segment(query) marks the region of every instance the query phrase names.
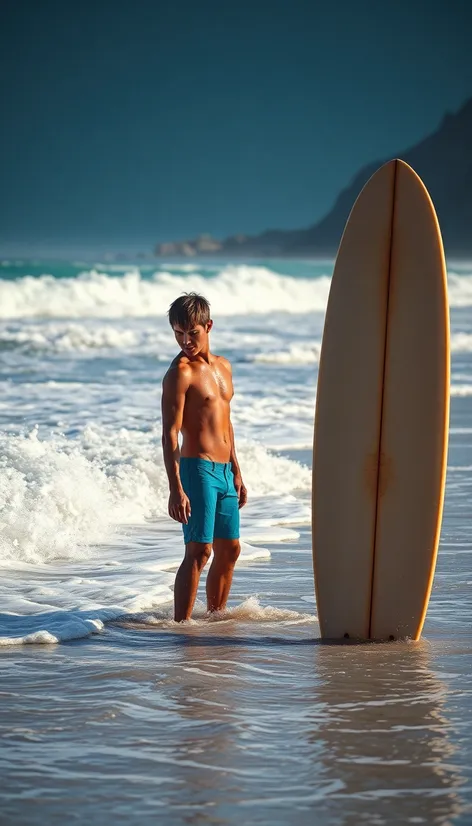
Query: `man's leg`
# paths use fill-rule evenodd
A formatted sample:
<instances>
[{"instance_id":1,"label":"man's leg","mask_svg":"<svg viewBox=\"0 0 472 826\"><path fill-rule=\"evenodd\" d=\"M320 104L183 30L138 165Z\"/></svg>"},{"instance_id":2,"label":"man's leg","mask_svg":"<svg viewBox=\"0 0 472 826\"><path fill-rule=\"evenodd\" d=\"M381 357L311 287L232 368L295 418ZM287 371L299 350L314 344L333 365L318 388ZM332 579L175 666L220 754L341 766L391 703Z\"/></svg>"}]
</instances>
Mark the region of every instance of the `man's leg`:
<instances>
[{"instance_id":1,"label":"man's leg","mask_svg":"<svg viewBox=\"0 0 472 826\"><path fill-rule=\"evenodd\" d=\"M222 539L215 538L213 543L214 557L208 573L206 585L207 601L207 605L208 611L219 611L225 608L232 582L234 568L240 553L240 544L239 539Z\"/></svg>"},{"instance_id":2,"label":"man's leg","mask_svg":"<svg viewBox=\"0 0 472 826\"><path fill-rule=\"evenodd\" d=\"M201 573L211 554L211 544L207 543L189 542L185 547L185 556L176 576L174 591L174 619L178 622L190 619L194 604Z\"/></svg>"}]
</instances>

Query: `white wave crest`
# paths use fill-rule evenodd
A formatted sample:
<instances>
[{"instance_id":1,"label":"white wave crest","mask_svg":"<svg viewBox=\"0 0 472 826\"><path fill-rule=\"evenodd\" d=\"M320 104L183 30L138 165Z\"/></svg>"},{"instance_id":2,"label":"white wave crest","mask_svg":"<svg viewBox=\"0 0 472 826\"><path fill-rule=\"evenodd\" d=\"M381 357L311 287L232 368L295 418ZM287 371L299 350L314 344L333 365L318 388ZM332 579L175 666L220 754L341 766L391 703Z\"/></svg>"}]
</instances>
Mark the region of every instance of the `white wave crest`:
<instances>
[{"instance_id":1,"label":"white wave crest","mask_svg":"<svg viewBox=\"0 0 472 826\"><path fill-rule=\"evenodd\" d=\"M450 395L454 397L463 397L472 396L472 384L453 384L450 388Z\"/></svg>"},{"instance_id":2,"label":"white wave crest","mask_svg":"<svg viewBox=\"0 0 472 826\"><path fill-rule=\"evenodd\" d=\"M137 351L170 358L175 349L175 343L171 330L155 320L149 322L146 328L135 326L147 323L142 321L130 321L125 328L123 321L114 323L106 320L100 324L95 320L73 321L52 320L36 322L10 322L0 329L0 348L16 348L27 351L74 352L83 353L101 350ZM226 329L216 331L222 345L240 349L242 353L247 353L247 361L269 364L294 365L317 364L320 358L321 341L292 342L284 349L276 349L273 336L266 334L233 334ZM458 332L451 335L451 352L472 352L472 333Z\"/></svg>"},{"instance_id":3,"label":"white wave crest","mask_svg":"<svg viewBox=\"0 0 472 826\"><path fill-rule=\"evenodd\" d=\"M472 334L461 332L459 332L451 335L451 352L472 352Z\"/></svg>"},{"instance_id":4,"label":"white wave crest","mask_svg":"<svg viewBox=\"0 0 472 826\"><path fill-rule=\"evenodd\" d=\"M277 312L300 313L311 311L325 311L330 281L328 276L315 279L299 279L277 274L264 267L229 265L211 279L191 271L187 276L158 271L151 279L144 279L137 269L118 277L94 270L82 273L75 278L56 279L51 275L43 275L37 278L27 276L14 281L0 281L0 319L34 317L67 318L93 317L98 318L148 317L165 315L171 302L182 292L196 291L204 294L211 303L213 313L220 315L250 315Z\"/></svg>"},{"instance_id":5,"label":"white wave crest","mask_svg":"<svg viewBox=\"0 0 472 826\"><path fill-rule=\"evenodd\" d=\"M122 273L122 268L114 275L95 269L83 272L74 278L58 278L45 274L39 277L25 276L16 280L0 280L0 318L6 319L35 317L64 318L107 318L164 316L171 302L182 292L196 291L206 296L210 302L214 315L257 315L281 312L295 314L325 311L331 280L329 275L312 278L298 278L279 274L266 267L237 264L223 266L210 277L200 274L197 264L188 264L185 273L160 270L150 277L144 277L137 266ZM472 306L472 276L450 272L448 278L450 307ZM149 266L142 270L149 275Z\"/></svg>"},{"instance_id":6,"label":"white wave crest","mask_svg":"<svg viewBox=\"0 0 472 826\"><path fill-rule=\"evenodd\" d=\"M458 308L472 306L472 275L460 275L454 272L448 272L448 290L450 306Z\"/></svg>"},{"instance_id":7,"label":"white wave crest","mask_svg":"<svg viewBox=\"0 0 472 826\"><path fill-rule=\"evenodd\" d=\"M110 350L150 352L158 352L165 348L166 352L175 347L171 331L167 330L164 332L153 329L140 330L115 326L109 323L98 326L96 321L87 323L52 321L54 322L27 323L19 329L10 327L0 330L0 347L16 347L23 350L84 353L97 350Z\"/></svg>"},{"instance_id":8,"label":"white wave crest","mask_svg":"<svg viewBox=\"0 0 472 826\"><path fill-rule=\"evenodd\" d=\"M123 437L109 444L107 457L99 434L91 428L85 428L80 444L59 435L49 441L40 441L36 428L27 436L1 435L0 443L0 560L14 559L29 562L44 562L56 558L76 558L83 555L83 549L90 544L106 541L117 524L143 520L148 515L164 511L165 482L162 470L159 474L155 463L136 452L131 458L129 441Z\"/></svg>"},{"instance_id":9,"label":"white wave crest","mask_svg":"<svg viewBox=\"0 0 472 826\"><path fill-rule=\"evenodd\" d=\"M87 558L87 546L110 540L119 525L143 523L145 519L167 517L168 484L161 451L157 444L160 434L121 429L116 431L109 427L87 426L76 440L57 434L47 441L41 441L35 428L28 436L1 434L0 442L0 561L47 562L53 559L74 559ZM279 507L274 509L274 516L283 521L288 506L287 522L294 507L291 502L284 504L286 495L295 490L309 490L310 474L308 469L289 459L273 455L261 446L242 442L238 447L239 458L250 497L282 497ZM261 534L260 509L255 511L257 531L253 526L252 533Z\"/></svg>"},{"instance_id":10,"label":"white wave crest","mask_svg":"<svg viewBox=\"0 0 472 826\"><path fill-rule=\"evenodd\" d=\"M315 364L319 362L321 347L321 343L312 345L302 346L298 344L292 344L285 350L278 350L256 353L253 359L254 361L268 364L272 363L277 364Z\"/></svg>"}]
</instances>

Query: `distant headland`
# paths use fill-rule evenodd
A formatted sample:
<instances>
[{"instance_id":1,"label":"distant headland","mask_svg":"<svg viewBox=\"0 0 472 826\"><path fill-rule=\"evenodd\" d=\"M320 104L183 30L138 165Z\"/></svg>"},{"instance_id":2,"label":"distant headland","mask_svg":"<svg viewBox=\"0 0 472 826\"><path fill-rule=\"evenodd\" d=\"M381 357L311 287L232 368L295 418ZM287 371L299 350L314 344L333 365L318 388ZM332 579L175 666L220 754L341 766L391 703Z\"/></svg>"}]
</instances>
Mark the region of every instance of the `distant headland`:
<instances>
[{"instance_id":1,"label":"distant headland","mask_svg":"<svg viewBox=\"0 0 472 826\"><path fill-rule=\"evenodd\" d=\"M456 114L446 114L437 130L410 149L399 152L397 156L410 164L423 180L433 199L441 226L446 252L449 256L467 257L472 255L472 97ZM333 256L337 250L343 229L351 208L362 187L377 168L391 158L385 158L362 168L350 183L340 193L333 207L318 223L302 230L269 230L254 236L237 234L220 241L207 234L193 239L158 244L155 249L156 256L163 257L175 256L196 257L200 256L283 257Z\"/></svg>"}]
</instances>

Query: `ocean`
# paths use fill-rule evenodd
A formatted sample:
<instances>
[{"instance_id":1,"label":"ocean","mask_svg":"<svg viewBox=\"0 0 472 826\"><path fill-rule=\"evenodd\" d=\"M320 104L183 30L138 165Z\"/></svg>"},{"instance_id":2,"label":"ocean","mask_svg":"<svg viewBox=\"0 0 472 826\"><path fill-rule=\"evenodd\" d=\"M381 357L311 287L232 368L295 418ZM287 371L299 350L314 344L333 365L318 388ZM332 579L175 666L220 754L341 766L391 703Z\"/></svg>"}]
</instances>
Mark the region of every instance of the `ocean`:
<instances>
[{"instance_id":1,"label":"ocean","mask_svg":"<svg viewBox=\"0 0 472 826\"><path fill-rule=\"evenodd\" d=\"M103 824L108 816L120 824L289 824L472 824L472 519L472 264L448 264L452 359L450 440L445 508L437 572L422 641L385 644L321 646L316 617L310 543L311 450L318 363L333 261L134 263L0 261L0 737L0 824ZM183 552L181 528L167 516L167 484L160 443L160 381L177 350L165 313L174 297L192 289L203 293L212 304L212 349L232 361L235 389L232 411L237 450L250 501L242 513L242 548L227 612L211 619L205 615L203 575L193 621L183 625L173 623L172 586Z\"/></svg>"}]
</instances>

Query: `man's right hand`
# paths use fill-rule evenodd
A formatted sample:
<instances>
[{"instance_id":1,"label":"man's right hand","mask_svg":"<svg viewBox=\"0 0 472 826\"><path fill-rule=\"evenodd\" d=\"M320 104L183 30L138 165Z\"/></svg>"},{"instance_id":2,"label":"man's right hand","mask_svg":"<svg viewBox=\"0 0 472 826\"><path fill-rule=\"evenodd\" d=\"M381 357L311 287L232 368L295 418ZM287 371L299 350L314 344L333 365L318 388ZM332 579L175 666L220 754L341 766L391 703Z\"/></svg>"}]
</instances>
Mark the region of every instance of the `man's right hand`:
<instances>
[{"instance_id":1,"label":"man's right hand","mask_svg":"<svg viewBox=\"0 0 472 826\"><path fill-rule=\"evenodd\" d=\"M191 514L191 508L189 499L183 490L178 491L171 491L169 498L168 511L171 518L183 524L187 524Z\"/></svg>"}]
</instances>

